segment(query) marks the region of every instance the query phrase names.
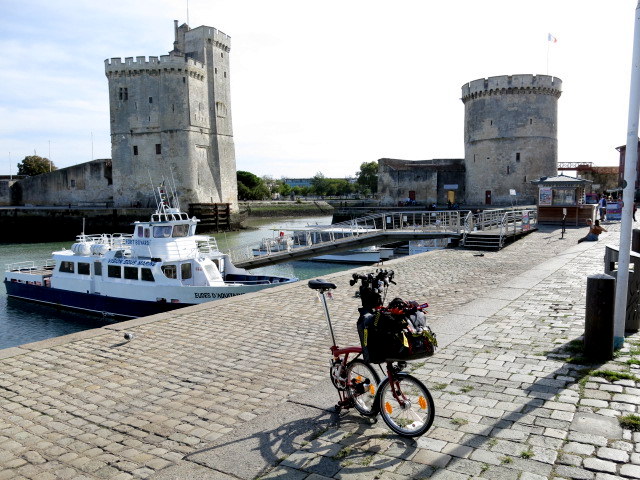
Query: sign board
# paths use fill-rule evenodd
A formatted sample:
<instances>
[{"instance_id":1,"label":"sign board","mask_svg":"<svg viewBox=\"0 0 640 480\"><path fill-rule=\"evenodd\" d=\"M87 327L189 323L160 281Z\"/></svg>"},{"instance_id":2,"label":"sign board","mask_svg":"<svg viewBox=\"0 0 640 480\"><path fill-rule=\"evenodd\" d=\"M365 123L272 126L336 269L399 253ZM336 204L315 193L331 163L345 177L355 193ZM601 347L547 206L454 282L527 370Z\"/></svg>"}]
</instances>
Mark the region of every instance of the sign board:
<instances>
[{"instance_id":1,"label":"sign board","mask_svg":"<svg viewBox=\"0 0 640 480\"><path fill-rule=\"evenodd\" d=\"M458 188L458 184L444 184L443 186L444 190L457 190Z\"/></svg>"},{"instance_id":2,"label":"sign board","mask_svg":"<svg viewBox=\"0 0 640 480\"><path fill-rule=\"evenodd\" d=\"M516 196L517 194L516 195L516 190L514 189L510 189L510 195L512 196Z\"/></svg>"},{"instance_id":3,"label":"sign board","mask_svg":"<svg viewBox=\"0 0 640 480\"><path fill-rule=\"evenodd\" d=\"M541 187L539 190L539 205L542 206L548 206L552 205L552 188L550 187Z\"/></svg>"},{"instance_id":4,"label":"sign board","mask_svg":"<svg viewBox=\"0 0 640 480\"><path fill-rule=\"evenodd\" d=\"M606 211L606 219L609 221L620 221L622 214L622 202L607 202Z\"/></svg>"}]
</instances>

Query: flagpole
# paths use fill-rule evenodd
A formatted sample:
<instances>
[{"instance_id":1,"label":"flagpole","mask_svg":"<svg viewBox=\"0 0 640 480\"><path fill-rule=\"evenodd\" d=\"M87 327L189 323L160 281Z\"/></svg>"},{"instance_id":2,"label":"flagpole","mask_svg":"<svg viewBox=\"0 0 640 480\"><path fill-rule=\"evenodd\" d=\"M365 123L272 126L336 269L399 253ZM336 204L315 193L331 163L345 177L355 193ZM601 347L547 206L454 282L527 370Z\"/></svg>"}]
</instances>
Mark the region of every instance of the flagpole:
<instances>
[{"instance_id":1,"label":"flagpole","mask_svg":"<svg viewBox=\"0 0 640 480\"><path fill-rule=\"evenodd\" d=\"M548 76L549 70L549 60L550 44L550 40L548 40L547 43L547 48L546 67L546 73Z\"/></svg>"},{"instance_id":2,"label":"flagpole","mask_svg":"<svg viewBox=\"0 0 640 480\"><path fill-rule=\"evenodd\" d=\"M618 271L616 284L614 318L614 348L619 349L623 346L625 329L629 271L632 228L632 212L635 190L637 161L638 157L638 134L640 109L640 0L639 0L635 10L634 39L632 57L629 105L623 188L623 202L619 246Z\"/></svg>"}]
</instances>

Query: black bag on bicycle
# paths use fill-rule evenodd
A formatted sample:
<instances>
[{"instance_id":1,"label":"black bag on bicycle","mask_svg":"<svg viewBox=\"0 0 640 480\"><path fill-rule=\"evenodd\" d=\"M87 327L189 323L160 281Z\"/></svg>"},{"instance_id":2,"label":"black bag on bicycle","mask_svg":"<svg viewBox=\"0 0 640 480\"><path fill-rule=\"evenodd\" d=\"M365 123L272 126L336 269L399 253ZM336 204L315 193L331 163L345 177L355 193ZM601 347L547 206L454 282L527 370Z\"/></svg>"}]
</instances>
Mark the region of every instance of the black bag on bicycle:
<instances>
[{"instance_id":1,"label":"black bag on bicycle","mask_svg":"<svg viewBox=\"0 0 640 480\"><path fill-rule=\"evenodd\" d=\"M364 361L371 363L381 363L387 361L400 361L413 360L433 355L437 344L436 336L426 324L423 312L399 313L395 314L378 310L374 313L361 313L358 323L358 330L363 351ZM392 303L396 301L403 301L396 298Z\"/></svg>"}]
</instances>

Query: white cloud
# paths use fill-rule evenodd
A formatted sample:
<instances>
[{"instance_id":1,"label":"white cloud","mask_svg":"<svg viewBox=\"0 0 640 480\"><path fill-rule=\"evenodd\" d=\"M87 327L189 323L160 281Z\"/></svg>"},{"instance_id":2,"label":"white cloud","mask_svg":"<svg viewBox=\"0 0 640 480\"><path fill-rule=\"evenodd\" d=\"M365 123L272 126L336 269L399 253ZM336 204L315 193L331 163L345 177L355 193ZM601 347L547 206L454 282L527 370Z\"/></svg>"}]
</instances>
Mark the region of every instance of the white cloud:
<instances>
[{"instance_id":1,"label":"white cloud","mask_svg":"<svg viewBox=\"0 0 640 480\"><path fill-rule=\"evenodd\" d=\"M433 2L406 0L394 3L376 0L323 1L265 0L189 0L189 22L192 27L204 24L218 28L232 36L231 65L232 106L238 168L264 175L310 176L319 171L335 177L352 176L362 162L385 157L417 159L463 157L463 109L459 88L468 81L487 76L524 73L551 74L563 79L564 92L559 101L559 160L615 164L618 154L613 148L625 142L632 34L635 2L624 0L603 5L595 0L576 1L539 0L535 5L504 0ZM0 174L6 157L31 154L34 148L45 153L49 140L55 147L54 161L61 167L89 159L93 132L95 157L110 157L107 83L103 65L104 58L164 54L172 48L174 18L186 23L186 1L153 0L94 2L25 0L5 3L0 21L0 43L5 61L0 77L4 95L0 96ZM556 44L547 43L548 32L559 38Z\"/></svg>"}]
</instances>

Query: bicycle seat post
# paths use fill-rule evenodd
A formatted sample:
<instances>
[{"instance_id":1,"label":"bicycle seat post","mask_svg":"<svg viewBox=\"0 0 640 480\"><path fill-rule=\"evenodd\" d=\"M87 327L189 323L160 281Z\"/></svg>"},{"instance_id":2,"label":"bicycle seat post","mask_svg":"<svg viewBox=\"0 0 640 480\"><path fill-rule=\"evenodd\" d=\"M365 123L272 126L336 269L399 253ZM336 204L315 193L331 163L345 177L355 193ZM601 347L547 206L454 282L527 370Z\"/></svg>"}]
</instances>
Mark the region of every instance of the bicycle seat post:
<instances>
[{"instance_id":1,"label":"bicycle seat post","mask_svg":"<svg viewBox=\"0 0 640 480\"><path fill-rule=\"evenodd\" d=\"M337 288L335 284L326 281L321 279L316 279L314 280L310 280L308 283L309 288L316 290L321 297L325 313L326 318L330 333L333 346L333 348L337 348L329 312L327 303L325 293Z\"/></svg>"},{"instance_id":2,"label":"bicycle seat post","mask_svg":"<svg viewBox=\"0 0 640 480\"><path fill-rule=\"evenodd\" d=\"M330 334L331 336L332 344L335 348L336 344L335 337L331 322L330 315L327 302L326 299L325 292L330 290L328 289L326 290L322 289L319 292L321 296L327 322L329 329Z\"/></svg>"}]
</instances>

